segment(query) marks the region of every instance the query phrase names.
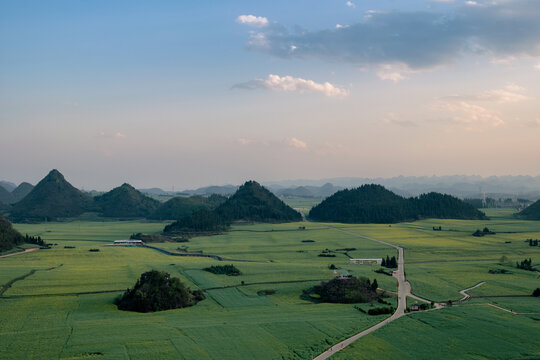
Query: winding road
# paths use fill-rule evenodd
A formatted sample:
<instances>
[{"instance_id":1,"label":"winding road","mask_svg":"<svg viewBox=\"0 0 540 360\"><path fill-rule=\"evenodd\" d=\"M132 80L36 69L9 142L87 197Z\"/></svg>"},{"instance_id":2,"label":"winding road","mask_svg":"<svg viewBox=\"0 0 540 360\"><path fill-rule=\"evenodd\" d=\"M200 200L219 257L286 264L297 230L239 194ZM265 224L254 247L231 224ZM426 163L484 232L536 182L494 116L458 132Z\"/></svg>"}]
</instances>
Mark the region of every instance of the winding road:
<instances>
[{"instance_id":1,"label":"winding road","mask_svg":"<svg viewBox=\"0 0 540 360\"><path fill-rule=\"evenodd\" d=\"M314 358L314 360L321 360L326 359L343 349L362 337L405 315L406 303L407 296L411 296L410 291L410 284L406 281L404 271L404 253L403 248L390 243L354 233L337 228L329 226L329 228L357 237L373 241L395 248L398 252L398 269L392 274L398 280L398 305L396 310L393 315L379 323L333 346L321 354ZM427 302L428 301L415 296L414 298Z\"/></svg>"}]
</instances>

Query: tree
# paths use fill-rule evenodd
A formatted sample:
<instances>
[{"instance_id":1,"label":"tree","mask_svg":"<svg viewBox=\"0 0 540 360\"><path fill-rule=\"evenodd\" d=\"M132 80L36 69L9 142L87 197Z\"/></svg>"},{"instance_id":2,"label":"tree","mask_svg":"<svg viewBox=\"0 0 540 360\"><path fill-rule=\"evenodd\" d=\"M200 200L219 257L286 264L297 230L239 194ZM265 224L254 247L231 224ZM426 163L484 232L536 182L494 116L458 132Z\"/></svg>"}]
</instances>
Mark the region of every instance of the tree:
<instances>
[{"instance_id":1,"label":"tree","mask_svg":"<svg viewBox=\"0 0 540 360\"><path fill-rule=\"evenodd\" d=\"M378 284L376 279L375 278L371 286L372 291L376 291L378 287Z\"/></svg>"},{"instance_id":2,"label":"tree","mask_svg":"<svg viewBox=\"0 0 540 360\"><path fill-rule=\"evenodd\" d=\"M540 297L540 288L536 288L533 292L532 296L536 297Z\"/></svg>"}]
</instances>

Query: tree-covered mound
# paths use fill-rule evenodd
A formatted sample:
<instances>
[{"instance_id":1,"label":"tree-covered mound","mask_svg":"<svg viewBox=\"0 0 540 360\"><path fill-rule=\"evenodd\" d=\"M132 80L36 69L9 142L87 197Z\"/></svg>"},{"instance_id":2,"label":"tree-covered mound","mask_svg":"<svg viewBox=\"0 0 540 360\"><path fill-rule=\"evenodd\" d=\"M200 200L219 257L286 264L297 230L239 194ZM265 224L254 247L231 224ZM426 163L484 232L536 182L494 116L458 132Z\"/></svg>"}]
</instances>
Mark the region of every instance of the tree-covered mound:
<instances>
[{"instance_id":1,"label":"tree-covered mound","mask_svg":"<svg viewBox=\"0 0 540 360\"><path fill-rule=\"evenodd\" d=\"M352 189L340 190L310 210L309 217L314 220L319 221L350 223L392 223L417 220L421 218L480 219L486 219L485 214L479 211L472 206L452 196L435 193L424 194L418 197L406 199L388 190L380 185L371 184Z\"/></svg>"},{"instance_id":2,"label":"tree-covered mound","mask_svg":"<svg viewBox=\"0 0 540 360\"><path fill-rule=\"evenodd\" d=\"M409 199L415 206L417 210L419 218L459 219L468 220L482 220L486 219L485 214L473 206L453 196L434 192L429 193L420 195L421 196Z\"/></svg>"},{"instance_id":3,"label":"tree-covered mound","mask_svg":"<svg viewBox=\"0 0 540 360\"><path fill-rule=\"evenodd\" d=\"M296 211L287 205L267 189L254 181L249 181L244 184L225 202L216 208L216 213L228 221L235 221L239 220L259 222L289 222L301 220L301 215Z\"/></svg>"},{"instance_id":4,"label":"tree-covered mound","mask_svg":"<svg viewBox=\"0 0 540 360\"><path fill-rule=\"evenodd\" d=\"M540 200L539 200L529 206L518 213L518 216L525 218L523 219L532 220L540 220Z\"/></svg>"},{"instance_id":5,"label":"tree-covered mound","mask_svg":"<svg viewBox=\"0 0 540 360\"><path fill-rule=\"evenodd\" d=\"M34 187L34 186L26 182L23 182L15 189L11 193L14 199L14 202L17 202L21 200L25 197L31 192Z\"/></svg>"},{"instance_id":6,"label":"tree-covered mound","mask_svg":"<svg viewBox=\"0 0 540 360\"><path fill-rule=\"evenodd\" d=\"M205 233L219 233L228 230L230 223L223 219L220 215L213 211L205 209L201 209L188 216L180 219L168 225L164 229L164 233L183 234L190 235L188 234Z\"/></svg>"},{"instance_id":7,"label":"tree-covered mound","mask_svg":"<svg viewBox=\"0 0 540 360\"><path fill-rule=\"evenodd\" d=\"M143 218L148 216L156 210L160 204L157 200L147 197L130 185L126 183L100 196L95 196L94 201L99 208L103 216L107 217L126 218Z\"/></svg>"},{"instance_id":8,"label":"tree-covered mound","mask_svg":"<svg viewBox=\"0 0 540 360\"><path fill-rule=\"evenodd\" d=\"M6 219L0 216L0 251L5 251L9 250L18 245L24 242L24 238L17 230L13 229L12 224Z\"/></svg>"},{"instance_id":9,"label":"tree-covered mound","mask_svg":"<svg viewBox=\"0 0 540 360\"><path fill-rule=\"evenodd\" d=\"M78 216L84 212L92 210L93 206L91 198L71 185L58 170L53 170L43 179L20 201L14 205L9 216L15 221L47 221Z\"/></svg>"},{"instance_id":10,"label":"tree-covered mound","mask_svg":"<svg viewBox=\"0 0 540 360\"><path fill-rule=\"evenodd\" d=\"M159 311L188 307L194 305L199 301L203 300L204 296L200 290L191 290L184 285L178 278L170 277L169 273L154 270L142 274L140 278L132 289L127 289L125 293L115 301L118 309L145 313Z\"/></svg>"},{"instance_id":11,"label":"tree-covered mound","mask_svg":"<svg viewBox=\"0 0 540 360\"><path fill-rule=\"evenodd\" d=\"M311 292L319 296L319 300L323 302L336 303L360 303L373 301L379 297L376 292L377 286L376 279L372 284L369 279L362 277L358 278L354 277L337 277L327 282L324 282L312 288Z\"/></svg>"},{"instance_id":12,"label":"tree-covered mound","mask_svg":"<svg viewBox=\"0 0 540 360\"><path fill-rule=\"evenodd\" d=\"M227 198L221 195L213 194L213 195L206 197L198 195L187 197L175 197L160 205L149 217L150 219L161 220L176 220L193 214L195 211L203 209L212 210L227 200Z\"/></svg>"}]
</instances>

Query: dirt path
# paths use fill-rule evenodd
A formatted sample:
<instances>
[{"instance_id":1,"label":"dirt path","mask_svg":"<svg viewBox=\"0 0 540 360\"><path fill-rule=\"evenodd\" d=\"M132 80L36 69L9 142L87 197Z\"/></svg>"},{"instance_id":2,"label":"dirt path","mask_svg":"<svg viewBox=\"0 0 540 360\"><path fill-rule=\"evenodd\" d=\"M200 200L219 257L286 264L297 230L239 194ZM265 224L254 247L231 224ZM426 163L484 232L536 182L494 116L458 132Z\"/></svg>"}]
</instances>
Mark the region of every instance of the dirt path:
<instances>
[{"instance_id":1,"label":"dirt path","mask_svg":"<svg viewBox=\"0 0 540 360\"><path fill-rule=\"evenodd\" d=\"M368 334L405 315L406 303L407 296L410 296L410 284L405 280L404 269L404 253L403 248L390 243L372 238L329 226L329 228L357 237L380 243L395 248L398 252L398 267L393 276L398 280L398 306L393 315L377 324L333 346L321 354L314 358L314 360L321 360L326 359L343 349L362 337Z\"/></svg>"},{"instance_id":2,"label":"dirt path","mask_svg":"<svg viewBox=\"0 0 540 360\"><path fill-rule=\"evenodd\" d=\"M39 247L37 247L35 248L25 249L24 251L13 253L5 255L0 256L0 258L3 258L11 256L23 254L34 251L39 250Z\"/></svg>"},{"instance_id":3,"label":"dirt path","mask_svg":"<svg viewBox=\"0 0 540 360\"><path fill-rule=\"evenodd\" d=\"M466 289L462 290L459 293L464 297L457 301L457 302L461 303L467 301L472 297L466 293L466 292L474 289L486 283L484 281Z\"/></svg>"}]
</instances>

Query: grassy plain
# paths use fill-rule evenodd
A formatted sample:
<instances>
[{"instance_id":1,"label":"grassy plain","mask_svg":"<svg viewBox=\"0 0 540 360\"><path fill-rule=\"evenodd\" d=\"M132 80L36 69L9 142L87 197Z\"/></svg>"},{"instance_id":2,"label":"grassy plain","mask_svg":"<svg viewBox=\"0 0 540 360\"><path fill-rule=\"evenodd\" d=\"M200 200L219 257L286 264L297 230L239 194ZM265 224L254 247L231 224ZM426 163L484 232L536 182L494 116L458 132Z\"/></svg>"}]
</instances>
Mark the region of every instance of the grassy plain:
<instances>
[{"instance_id":1,"label":"grassy plain","mask_svg":"<svg viewBox=\"0 0 540 360\"><path fill-rule=\"evenodd\" d=\"M156 246L172 251L186 244L189 250L224 256L243 272L240 276L215 275L201 269L219 262L210 258L173 257L151 249L107 246L112 240L123 239L136 232L156 233L164 227L163 223L75 221L32 225L19 224L15 227L23 233L42 236L47 242L58 244L54 248L0 259L0 285L36 269L33 274L13 284L0 299L0 358L69 359L89 358L104 359L309 359L335 343L380 321L384 316L368 316L355 309L353 305L315 304L301 299L302 290L336 275L327 268L331 263L353 274L377 278L380 287L396 291L394 278L374 273L376 267L347 265L349 257L378 257L397 255L392 248L333 230L316 223L268 224L235 226L231 232L217 236L196 238L187 243L163 243ZM487 282L469 293L476 296L499 295L529 295L539 284L538 274L513 268L515 261L531 257L536 265L540 260L540 248L529 247L523 240L530 237L540 239L540 222L517 221L505 213L493 213L491 221L429 220L393 225L354 225L332 224L349 231L405 246L405 271L415 294L436 301L461 298L459 291L482 281ZM442 310L409 315L358 341L353 347L335 355L338 359L383 358L448 359L459 358L533 358L540 356L540 347L531 334L537 332L539 315L514 315L483 304L490 303L519 312L532 312L539 307L539 298L474 298L470 303ZM151 269L164 270L180 278L191 287L205 289L206 299L194 307L151 314L141 314L118 311L113 304L114 298L134 283L141 273ZM477 239L471 235L473 231L486 225L498 234ZM324 249L335 250L353 247L357 250L333 252L336 257L326 258L317 256ZM513 274L489 274L488 269L507 268ZM264 289L276 291L271 295L260 295ZM444 231L436 232L431 227L441 225ZM508 263L499 264L502 255L508 258ZM361 304L365 310L378 304ZM88 252L92 248L99 248L100 252ZM490 347L490 341L500 342Z\"/></svg>"}]
</instances>

